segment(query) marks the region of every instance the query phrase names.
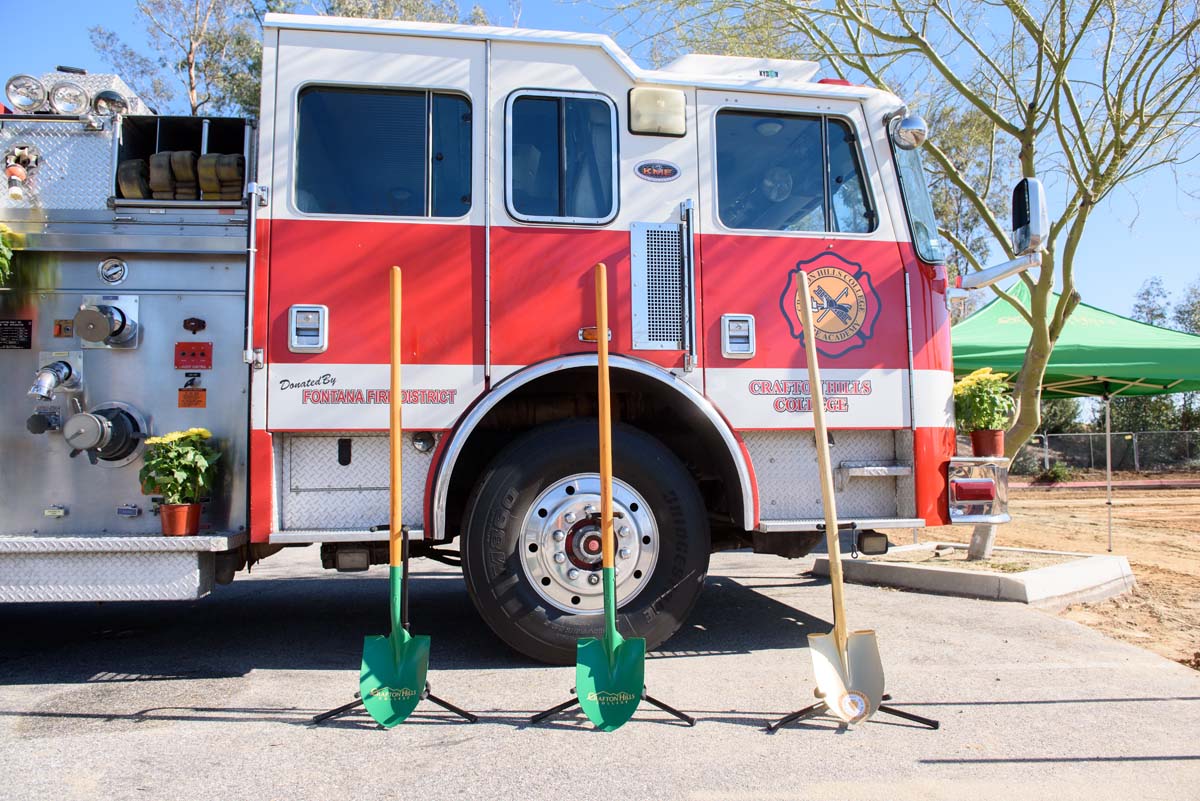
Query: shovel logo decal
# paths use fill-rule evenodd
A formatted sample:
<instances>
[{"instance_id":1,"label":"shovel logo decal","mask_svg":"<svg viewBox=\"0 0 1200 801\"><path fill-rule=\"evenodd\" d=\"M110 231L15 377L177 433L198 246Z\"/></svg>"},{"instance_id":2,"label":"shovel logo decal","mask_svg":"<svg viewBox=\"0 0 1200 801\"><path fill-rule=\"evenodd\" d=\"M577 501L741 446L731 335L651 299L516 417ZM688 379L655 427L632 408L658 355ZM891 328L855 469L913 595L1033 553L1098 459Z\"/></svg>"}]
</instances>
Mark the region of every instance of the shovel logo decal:
<instances>
[{"instance_id":1,"label":"shovel logo decal","mask_svg":"<svg viewBox=\"0 0 1200 801\"><path fill-rule=\"evenodd\" d=\"M417 695L417 691L407 687L396 688L384 687L378 687L370 689L370 695L387 700L397 700L401 701L411 699Z\"/></svg>"},{"instance_id":2,"label":"shovel logo decal","mask_svg":"<svg viewBox=\"0 0 1200 801\"><path fill-rule=\"evenodd\" d=\"M593 692L588 693L586 697L588 701L602 704L620 704L627 703L638 697L635 694L623 691L612 692L608 691Z\"/></svg>"},{"instance_id":3,"label":"shovel logo decal","mask_svg":"<svg viewBox=\"0 0 1200 801\"><path fill-rule=\"evenodd\" d=\"M866 717L870 711L870 705L867 697L864 693L853 690L849 690L837 700L838 707L845 719L851 722L856 722Z\"/></svg>"}]
</instances>

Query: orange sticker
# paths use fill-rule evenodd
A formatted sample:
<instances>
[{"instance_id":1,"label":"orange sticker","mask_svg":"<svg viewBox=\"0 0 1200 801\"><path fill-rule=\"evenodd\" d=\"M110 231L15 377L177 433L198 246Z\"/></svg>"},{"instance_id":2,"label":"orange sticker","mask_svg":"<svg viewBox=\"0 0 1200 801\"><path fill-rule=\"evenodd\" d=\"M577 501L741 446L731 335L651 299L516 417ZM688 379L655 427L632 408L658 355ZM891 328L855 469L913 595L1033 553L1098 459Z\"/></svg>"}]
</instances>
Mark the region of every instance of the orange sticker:
<instances>
[{"instance_id":1,"label":"orange sticker","mask_svg":"<svg viewBox=\"0 0 1200 801\"><path fill-rule=\"evenodd\" d=\"M182 388L178 390L178 408L206 408L206 390L203 388Z\"/></svg>"}]
</instances>

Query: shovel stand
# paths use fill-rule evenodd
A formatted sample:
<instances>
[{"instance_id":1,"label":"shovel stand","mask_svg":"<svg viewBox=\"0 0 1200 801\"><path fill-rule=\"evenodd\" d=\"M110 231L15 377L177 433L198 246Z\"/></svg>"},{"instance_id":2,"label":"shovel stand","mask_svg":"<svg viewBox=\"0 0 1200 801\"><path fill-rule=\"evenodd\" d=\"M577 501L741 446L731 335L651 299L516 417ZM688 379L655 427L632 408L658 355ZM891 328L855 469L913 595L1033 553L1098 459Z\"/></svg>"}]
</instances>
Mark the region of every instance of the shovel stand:
<instances>
[{"instance_id":1,"label":"shovel stand","mask_svg":"<svg viewBox=\"0 0 1200 801\"><path fill-rule=\"evenodd\" d=\"M795 712L789 714L779 720L766 725L765 730L772 733L791 723L825 714L830 709L825 701L821 700L816 703ZM878 708L877 712L887 714L917 723L934 730L940 729L940 723L935 720L910 713L882 703ZM883 695L882 700L886 701L891 700L891 695Z\"/></svg>"},{"instance_id":2,"label":"shovel stand","mask_svg":"<svg viewBox=\"0 0 1200 801\"><path fill-rule=\"evenodd\" d=\"M420 699L427 700L460 717L469 723L478 723L478 717L432 694L430 690L430 686L427 681ZM319 725L328 720L346 715L364 703L361 697L356 691L354 701L348 703L315 716L311 720L311 725Z\"/></svg>"},{"instance_id":3,"label":"shovel stand","mask_svg":"<svg viewBox=\"0 0 1200 801\"><path fill-rule=\"evenodd\" d=\"M571 689L572 698L534 715L530 719L530 725L536 725L551 717L562 713L574 707L579 705L579 700L575 693L575 688ZM695 725L696 719L677 709L668 705L648 694L643 687L641 698L646 702L671 715L691 727Z\"/></svg>"}]
</instances>

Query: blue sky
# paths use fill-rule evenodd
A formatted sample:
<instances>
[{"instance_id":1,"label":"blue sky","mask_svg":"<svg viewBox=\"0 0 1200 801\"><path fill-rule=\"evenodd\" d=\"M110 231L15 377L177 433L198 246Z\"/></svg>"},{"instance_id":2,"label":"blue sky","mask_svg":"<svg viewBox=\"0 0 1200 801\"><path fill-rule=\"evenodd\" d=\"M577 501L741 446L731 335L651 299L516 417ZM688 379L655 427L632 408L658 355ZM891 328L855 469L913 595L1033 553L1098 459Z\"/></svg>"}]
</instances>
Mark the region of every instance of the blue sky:
<instances>
[{"instance_id":1,"label":"blue sky","mask_svg":"<svg viewBox=\"0 0 1200 801\"><path fill-rule=\"evenodd\" d=\"M1200 192L1200 159L1179 169L1179 183L1169 170L1159 170L1129 184L1104 201L1090 219L1076 264L1077 286L1086 303L1126 315L1143 280L1152 275L1162 275L1168 287L1177 292L1200 275L1200 202L1182 191ZM88 27L99 24L114 30L130 43L145 41L131 0L38 0L36 17L41 21L22 35L9 26L0 55L0 81L18 72L42 73L62 64L104 72L105 66L95 54L88 37ZM524 0L520 22L522 27L597 32L605 29L605 12L589 5L560 3L549 0ZM511 20L508 4L490 0L482 4L497 24L509 24Z\"/></svg>"}]
</instances>

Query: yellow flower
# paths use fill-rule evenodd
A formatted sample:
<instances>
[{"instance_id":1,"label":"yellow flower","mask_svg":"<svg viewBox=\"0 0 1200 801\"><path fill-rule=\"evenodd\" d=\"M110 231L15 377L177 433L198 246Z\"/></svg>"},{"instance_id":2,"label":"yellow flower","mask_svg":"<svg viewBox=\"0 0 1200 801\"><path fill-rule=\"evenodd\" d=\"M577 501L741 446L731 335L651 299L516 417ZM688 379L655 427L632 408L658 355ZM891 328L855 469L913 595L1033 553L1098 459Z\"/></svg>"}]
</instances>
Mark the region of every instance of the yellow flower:
<instances>
[{"instance_id":1,"label":"yellow flower","mask_svg":"<svg viewBox=\"0 0 1200 801\"><path fill-rule=\"evenodd\" d=\"M149 438L145 440L145 444L150 445L163 445L170 444L193 437L204 439L208 439L212 438L212 434L208 429L200 427L195 427L185 430L174 431L166 434Z\"/></svg>"}]
</instances>

